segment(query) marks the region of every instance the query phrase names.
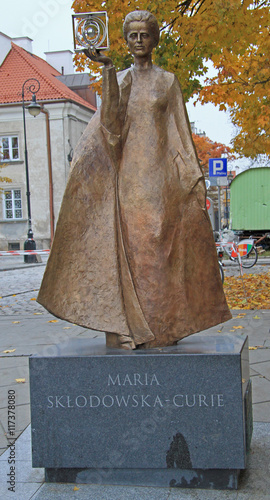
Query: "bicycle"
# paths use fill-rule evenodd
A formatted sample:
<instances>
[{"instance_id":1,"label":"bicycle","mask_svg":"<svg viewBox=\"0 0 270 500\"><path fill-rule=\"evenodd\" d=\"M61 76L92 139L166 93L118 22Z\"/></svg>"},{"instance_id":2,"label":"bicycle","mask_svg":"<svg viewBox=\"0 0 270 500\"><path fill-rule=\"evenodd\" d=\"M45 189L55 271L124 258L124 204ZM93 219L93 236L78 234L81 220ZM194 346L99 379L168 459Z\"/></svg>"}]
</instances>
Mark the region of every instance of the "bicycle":
<instances>
[{"instance_id":1,"label":"bicycle","mask_svg":"<svg viewBox=\"0 0 270 500\"><path fill-rule=\"evenodd\" d=\"M222 254L223 250L233 262L238 262L241 268L249 268L253 267L256 263L258 258L258 253L256 248L254 239L246 239L239 241L237 236L231 230L225 230L219 233L219 240L216 242L217 252Z\"/></svg>"}]
</instances>

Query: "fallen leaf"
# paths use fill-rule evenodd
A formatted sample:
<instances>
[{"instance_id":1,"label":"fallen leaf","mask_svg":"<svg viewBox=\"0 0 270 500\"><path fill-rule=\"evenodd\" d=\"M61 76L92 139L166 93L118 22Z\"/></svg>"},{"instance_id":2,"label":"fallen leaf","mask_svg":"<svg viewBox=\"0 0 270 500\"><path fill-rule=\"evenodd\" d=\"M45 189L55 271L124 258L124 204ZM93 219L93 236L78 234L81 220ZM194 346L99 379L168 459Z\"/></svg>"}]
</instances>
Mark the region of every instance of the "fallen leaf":
<instances>
[{"instance_id":1,"label":"fallen leaf","mask_svg":"<svg viewBox=\"0 0 270 500\"><path fill-rule=\"evenodd\" d=\"M255 346L249 346L249 350L257 350L257 347Z\"/></svg>"},{"instance_id":2,"label":"fallen leaf","mask_svg":"<svg viewBox=\"0 0 270 500\"><path fill-rule=\"evenodd\" d=\"M14 297L16 297L16 294L11 295Z\"/></svg>"},{"instance_id":3,"label":"fallen leaf","mask_svg":"<svg viewBox=\"0 0 270 500\"><path fill-rule=\"evenodd\" d=\"M254 318L252 319L262 319L257 315L252 317Z\"/></svg>"},{"instance_id":4,"label":"fallen leaf","mask_svg":"<svg viewBox=\"0 0 270 500\"><path fill-rule=\"evenodd\" d=\"M230 309L247 309L251 310L266 309L270 309L270 273L265 274L243 274L243 276L226 277L224 284L224 290L228 304ZM255 317L255 319L259 319L259 317Z\"/></svg>"},{"instance_id":5,"label":"fallen leaf","mask_svg":"<svg viewBox=\"0 0 270 500\"><path fill-rule=\"evenodd\" d=\"M13 350L6 350L2 352L6 354L8 353L12 353L16 351L16 349L11 349Z\"/></svg>"},{"instance_id":6,"label":"fallen leaf","mask_svg":"<svg viewBox=\"0 0 270 500\"><path fill-rule=\"evenodd\" d=\"M49 320L48 323L56 323L60 320Z\"/></svg>"},{"instance_id":7,"label":"fallen leaf","mask_svg":"<svg viewBox=\"0 0 270 500\"><path fill-rule=\"evenodd\" d=\"M16 379L16 382L19 383L25 383L25 378L20 378Z\"/></svg>"},{"instance_id":8,"label":"fallen leaf","mask_svg":"<svg viewBox=\"0 0 270 500\"><path fill-rule=\"evenodd\" d=\"M246 381L246 379L243 378L242 381L243 385Z\"/></svg>"},{"instance_id":9,"label":"fallen leaf","mask_svg":"<svg viewBox=\"0 0 270 500\"><path fill-rule=\"evenodd\" d=\"M77 491L81 488L79 488L75 486L73 489L73 491Z\"/></svg>"},{"instance_id":10,"label":"fallen leaf","mask_svg":"<svg viewBox=\"0 0 270 500\"><path fill-rule=\"evenodd\" d=\"M38 312L34 313L34 315L43 315L43 313L41 312Z\"/></svg>"},{"instance_id":11,"label":"fallen leaf","mask_svg":"<svg viewBox=\"0 0 270 500\"><path fill-rule=\"evenodd\" d=\"M32 298L29 300L33 301L36 301L36 298Z\"/></svg>"},{"instance_id":12,"label":"fallen leaf","mask_svg":"<svg viewBox=\"0 0 270 500\"><path fill-rule=\"evenodd\" d=\"M231 327L235 330L238 329L244 329L244 327L240 325L239 326L235 326Z\"/></svg>"},{"instance_id":13,"label":"fallen leaf","mask_svg":"<svg viewBox=\"0 0 270 500\"><path fill-rule=\"evenodd\" d=\"M67 329L71 329L71 327L64 327L62 328L66 330Z\"/></svg>"},{"instance_id":14,"label":"fallen leaf","mask_svg":"<svg viewBox=\"0 0 270 500\"><path fill-rule=\"evenodd\" d=\"M19 324L21 322L19 321L13 321L12 324Z\"/></svg>"}]
</instances>

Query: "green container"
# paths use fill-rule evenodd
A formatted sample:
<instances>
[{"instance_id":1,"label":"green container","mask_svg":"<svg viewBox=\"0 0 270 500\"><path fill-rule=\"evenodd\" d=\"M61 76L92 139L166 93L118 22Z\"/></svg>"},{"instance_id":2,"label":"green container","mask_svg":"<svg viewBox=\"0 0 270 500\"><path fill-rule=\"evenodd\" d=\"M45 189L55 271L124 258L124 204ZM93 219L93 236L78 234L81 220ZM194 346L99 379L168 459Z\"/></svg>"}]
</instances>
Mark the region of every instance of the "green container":
<instances>
[{"instance_id":1,"label":"green container","mask_svg":"<svg viewBox=\"0 0 270 500\"><path fill-rule=\"evenodd\" d=\"M249 169L236 176L232 182L230 188L230 216L231 228L234 230L247 230L254 231L259 230L266 231L270 230L270 167L260 167Z\"/></svg>"}]
</instances>

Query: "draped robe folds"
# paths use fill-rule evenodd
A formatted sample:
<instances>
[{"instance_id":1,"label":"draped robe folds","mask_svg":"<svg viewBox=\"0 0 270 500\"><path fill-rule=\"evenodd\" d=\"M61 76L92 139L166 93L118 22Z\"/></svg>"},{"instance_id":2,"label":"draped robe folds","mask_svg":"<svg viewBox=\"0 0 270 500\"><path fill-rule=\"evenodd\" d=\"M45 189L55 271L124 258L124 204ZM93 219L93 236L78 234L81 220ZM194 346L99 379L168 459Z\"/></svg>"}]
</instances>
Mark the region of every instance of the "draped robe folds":
<instances>
[{"instance_id":1,"label":"draped robe folds","mask_svg":"<svg viewBox=\"0 0 270 500\"><path fill-rule=\"evenodd\" d=\"M225 321L231 317L222 288L212 230L206 207L205 183L195 150L180 86L175 76L153 65L151 68L139 70L133 67L116 75L115 68L103 68L103 96L101 110L91 120L76 149L72 167L62 204L53 245L37 301L56 316L85 327L106 332L108 346L130 348L172 345L182 338Z\"/></svg>"}]
</instances>

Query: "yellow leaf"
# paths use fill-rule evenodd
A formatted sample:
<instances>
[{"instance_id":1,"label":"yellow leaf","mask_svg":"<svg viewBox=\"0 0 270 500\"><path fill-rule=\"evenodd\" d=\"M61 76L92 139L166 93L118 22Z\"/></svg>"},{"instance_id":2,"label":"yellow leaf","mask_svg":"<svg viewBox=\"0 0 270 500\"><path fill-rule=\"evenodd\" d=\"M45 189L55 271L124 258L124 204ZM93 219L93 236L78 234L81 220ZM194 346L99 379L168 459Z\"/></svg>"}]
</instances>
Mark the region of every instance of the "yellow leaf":
<instances>
[{"instance_id":1,"label":"yellow leaf","mask_svg":"<svg viewBox=\"0 0 270 500\"><path fill-rule=\"evenodd\" d=\"M21 322L19 321L13 321L12 324L19 324Z\"/></svg>"},{"instance_id":2,"label":"yellow leaf","mask_svg":"<svg viewBox=\"0 0 270 500\"><path fill-rule=\"evenodd\" d=\"M81 488L79 488L75 486L73 490L73 491L77 491Z\"/></svg>"},{"instance_id":3,"label":"yellow leaf","mask_svg":"<svg viewBox=\"0 0 270 500\"><path fill-rule=\"evenodd\" d=\"M244 329L244 327L240 325L239 326L235 326L231 327L235 330L238 329Z\"/></svg>"},{"instance_id":4,"label":"yellow leaf","mask_svg":"<svg viewBox=\"0 0 270 500\"><path fill-rule=\"evenodd\" d=\"M16 382L19 383L25 383L25 378L20 378L16 379Z\"/></svg>"},{"instance_id":5,"label":"yellow leaf","mask_svg":"<svg viewBox=\"0 0 270 500\"><path fill-rule=\"evenodd\" d=\"M29 300L33 301L36 301L36 298L32 298Z\"/></svg>"},{"instance_id":6,"label":"yellow leaf","mask_svg":"<svg viewBox=\"0 0 270 500\"><path fill-rule=\"evenodd\" d=\"M36 313L33 314L35 315L42 315L44 313L40 312L36 312Z\"/></svg>"},{"instance_id":7,"label":"yellow leaf","mask_svg":"<svg viewBox=\"0 0 270 500\"><path fill-rule=\"evenodd\" d=\"M249 350L257 350L257 347L255 346L249 346Z\"/></svg>"},{"instance_id":8,"label":"yellow leaf","mask_svg":"<svg viewBox=\"0 0 270 500\"><path fill-rule=\"evenodd\" d=\"M16 294L13 294L15 295L11 295L14 297L16 297Z\"/></svg>"},{"instance_id":9,"label":"yellow leaf","mask_svg":"<svg viewBox=\"0 0 270 500\"><path fill-rule=\"evenodd\" d=\"M56 323L60 320L49 320L48 323Z\"/></svg>"},{"instance_id":10,"label":"yellow leaf","mask_svg":"<svg viewBox=\"0 0 270 500\"><path fill-rule=\"evenodd\" d=\"M16 349L11 349L13 350L6 350L2 352L6 354L7 353L11 353L16 351Z\"/></svg>"},{"instance_id":11,"label":"yellow leaf","mask_svg":"<svg viewBox=\"0 0 270 500\"><path fill-rule=\"evenodd\" d=\"M261 318L257 315L252 318L254 319L259 319Z\"/></svg>"}]
</instances>

